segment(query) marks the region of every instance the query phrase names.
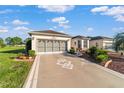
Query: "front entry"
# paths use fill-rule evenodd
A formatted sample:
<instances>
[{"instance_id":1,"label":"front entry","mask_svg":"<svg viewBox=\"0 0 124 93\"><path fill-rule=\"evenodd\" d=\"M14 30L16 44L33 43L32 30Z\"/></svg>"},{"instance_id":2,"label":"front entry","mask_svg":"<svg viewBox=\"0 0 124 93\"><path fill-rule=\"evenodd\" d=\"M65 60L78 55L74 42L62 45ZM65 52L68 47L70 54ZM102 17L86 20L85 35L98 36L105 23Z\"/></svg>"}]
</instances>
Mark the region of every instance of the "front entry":
<instances>
[{"instance_id":1,"label":"front entry","mask_svg":"<svg viewBox=\"0 0 124 93\"><path fill-rule=\"evenodd\" d=\"M65 51L67 50L67 41L57 40L48 40L38 39L37 42L36 46L37 44L37 52L52 52Z\"/></svg>"}]
</instances>

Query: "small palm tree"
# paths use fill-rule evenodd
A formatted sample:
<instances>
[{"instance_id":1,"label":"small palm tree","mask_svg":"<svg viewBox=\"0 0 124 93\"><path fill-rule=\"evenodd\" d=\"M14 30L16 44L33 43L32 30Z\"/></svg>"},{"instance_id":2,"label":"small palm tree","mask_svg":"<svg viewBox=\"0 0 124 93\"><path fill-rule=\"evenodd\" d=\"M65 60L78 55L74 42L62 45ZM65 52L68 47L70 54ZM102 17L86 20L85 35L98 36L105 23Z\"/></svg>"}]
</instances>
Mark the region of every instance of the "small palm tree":
<instances>
[{"instance_id":1,"label":"small palm tree","mask_svg":"<svg viewBox=\"0 0 124 93\"><path fill-rule=\"evenodd\" d=\"M122 33L118 33L114 38L114 47L117 52L120 50L123 50L124 52L124 32L120 32Z\"/></svg>"}]
</instances>

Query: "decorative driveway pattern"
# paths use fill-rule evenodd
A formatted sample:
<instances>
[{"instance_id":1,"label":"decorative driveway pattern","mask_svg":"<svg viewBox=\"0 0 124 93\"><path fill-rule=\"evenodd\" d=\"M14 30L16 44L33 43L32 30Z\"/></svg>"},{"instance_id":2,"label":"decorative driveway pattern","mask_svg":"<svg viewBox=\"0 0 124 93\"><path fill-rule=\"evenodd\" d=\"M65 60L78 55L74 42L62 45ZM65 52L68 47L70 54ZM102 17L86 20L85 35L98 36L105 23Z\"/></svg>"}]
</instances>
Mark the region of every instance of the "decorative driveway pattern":
<instances>
[{"instance_id":1,"label":"decorative driveway pattern","mask_svg":"<svg viewBox=\"0 0 124 93\"><path fill-rule=\"evenodd\" d=\"M41 61L39 65L39 70L38 75L37 86L35 87L42 88L92 88L99 87L97 88L108 87L106 88L113 87L111 88L118 87L124 87L124 79L122 78L117 77L117 76L110 73L104 70L99 68L96 64L91 63L81 58L80 58L66 54L52 54L48 55L41 55ZM64 59L70 61L72 65L73 63L73 68L71 69L63 68L62 65L58 65L57 62L58 59Z\"/></svg>"}]
</instances>

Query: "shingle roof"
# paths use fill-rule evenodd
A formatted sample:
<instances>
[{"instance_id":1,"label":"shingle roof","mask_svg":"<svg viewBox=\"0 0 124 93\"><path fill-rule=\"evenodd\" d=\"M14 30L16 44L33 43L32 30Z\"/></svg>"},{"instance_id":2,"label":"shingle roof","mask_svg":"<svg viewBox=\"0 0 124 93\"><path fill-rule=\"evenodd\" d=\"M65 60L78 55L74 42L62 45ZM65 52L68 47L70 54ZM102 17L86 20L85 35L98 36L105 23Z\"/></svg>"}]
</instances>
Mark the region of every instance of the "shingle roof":
<instances>
[{"instance_id":1,"label":"shingle roof","mask_svg":"<svg viewBox=\"0 0 124 93\"><path fill-rule=\"evenodd\" d=\"M29 32L30 35L35 34L40 35L38 34L50 35L54 35L65 36L72 37L70 35L63 33L51 30L45 30L41 31L35 31Z\"/></svg>"},{"instance_id":2,"label":"shingle roof","mask_svg":"<svg viewBox=\"0 0 124 93\"><path fill-rule=\"evenodd\" d=\"M92 37L91 40L96 40L103 39L112 40L113 38L102 36L95 36L97 37Z\"/></svg>"},{"instance_id":3,"label":"shingle roof","mask_svg":"<svg viewBox=\"0 0 124 93\"><path fill-rule=\"evenodd\" d=\"M72 38L72 39L76 38L85 39L91 39L84 36L78 35L73 37Z\"/></svg>"}]
</instances>

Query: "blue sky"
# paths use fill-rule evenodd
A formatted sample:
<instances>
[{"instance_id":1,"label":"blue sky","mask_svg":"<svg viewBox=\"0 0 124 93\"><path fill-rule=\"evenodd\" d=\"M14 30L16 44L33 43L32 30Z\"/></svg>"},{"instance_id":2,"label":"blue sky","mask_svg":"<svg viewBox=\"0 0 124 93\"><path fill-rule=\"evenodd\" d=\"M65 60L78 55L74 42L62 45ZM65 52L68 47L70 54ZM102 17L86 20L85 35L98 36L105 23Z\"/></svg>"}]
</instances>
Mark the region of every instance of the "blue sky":
<instances>
[{"instance_id":1,"label":"blue sky","mask_svg":"<svg viewBox=\"0 0 124 93\"><path fill-rule=\"evenodd\" d=\"M62 32L67 33L74 36L76 35L91 36L98 36L102 35L103 36L107 36L111 37L115 35L115 34L119 32L124 31L124 6L89 6L85 5L79 6L74 6L67 5L69 6L64 5L58 6L49 6L45 5L39 6L4 6L6 5L2 6L1 4L0 9L0 37L5 38L9 36L13 37L15 36L19 36L23 38L24 39L28 37L29 37L28 32L38 30L49 30L49 29Z\"/></svg>"}]
</instances>

